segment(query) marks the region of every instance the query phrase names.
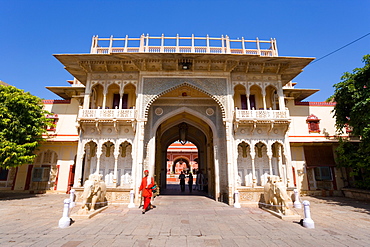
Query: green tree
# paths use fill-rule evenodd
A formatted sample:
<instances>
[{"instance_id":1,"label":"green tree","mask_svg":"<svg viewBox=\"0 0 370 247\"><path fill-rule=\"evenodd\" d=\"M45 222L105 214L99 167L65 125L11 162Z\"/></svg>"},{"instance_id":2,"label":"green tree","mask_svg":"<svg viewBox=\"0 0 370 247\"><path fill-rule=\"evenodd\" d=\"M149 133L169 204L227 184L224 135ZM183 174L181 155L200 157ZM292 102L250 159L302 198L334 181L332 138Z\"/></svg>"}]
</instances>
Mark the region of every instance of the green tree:
<instances>
[{"instance_id":1,"label":"green tree","mask_svg":"<svg viewBox=\"0 0 370 247\"><path fill-rule=\"evenodd\" d=\"M337 160L340 166L351 168L351 176L355 177L355 186L361 188L370 189L370 55L366 55L362 58L365 65L363 68L355 68L352 73L346 72L341 78L341 82L334 85L335 89L334 95L329 99L334 100L336 104L333 111L336 118L336 127L339 133L343 134L344 128L349 126L353 129L351 135L360 137L360 143L353 143L341 138L339 142L339 146L337 150L338 158Z\"/></svg>"},{"instance_id":2,"label":"green tree","mask_svg":"<svg viewBox=\"0 0 370 247\"><path fill-rule=\"evenodd\" d=\"M34 151L43 139L41 134L46 133L46 126L51 126L51 121L45 117L47 113L43 108L42 100L38 97L34 96L29 93L12 86L4 86L0 85L0 166L4 168L16 167L17 166L28 163L32 163L35 157Z\"/></svg>"}]
</instances>

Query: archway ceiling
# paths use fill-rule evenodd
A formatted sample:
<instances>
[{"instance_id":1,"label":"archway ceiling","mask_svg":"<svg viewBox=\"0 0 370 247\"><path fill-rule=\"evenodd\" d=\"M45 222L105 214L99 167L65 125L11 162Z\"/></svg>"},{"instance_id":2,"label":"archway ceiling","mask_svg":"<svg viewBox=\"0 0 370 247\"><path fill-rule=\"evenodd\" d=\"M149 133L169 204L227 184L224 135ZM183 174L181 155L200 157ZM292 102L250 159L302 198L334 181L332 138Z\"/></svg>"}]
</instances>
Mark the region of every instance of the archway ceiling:
<instances>
[{"instance_id":1,"label":"archway ceiling","mask_svg":"<svg viewBox=\"0 0 370 247\"><path fill-rule=\"evenodd\" d=\"M189 114L185 113L186 114L180 114L173 117L163 122L161 126L161 132L158 137L160 138L162 146L168 148L168 146L179 139L179 133L178 124L184 122L188 124L188 134L187 139L195 145L197 146L198 150L201 149L201 146L205 145L207 139L206 135L204 131L207 131L208 125L200 119L193 116Z\"/></svg>"}]
</instances>

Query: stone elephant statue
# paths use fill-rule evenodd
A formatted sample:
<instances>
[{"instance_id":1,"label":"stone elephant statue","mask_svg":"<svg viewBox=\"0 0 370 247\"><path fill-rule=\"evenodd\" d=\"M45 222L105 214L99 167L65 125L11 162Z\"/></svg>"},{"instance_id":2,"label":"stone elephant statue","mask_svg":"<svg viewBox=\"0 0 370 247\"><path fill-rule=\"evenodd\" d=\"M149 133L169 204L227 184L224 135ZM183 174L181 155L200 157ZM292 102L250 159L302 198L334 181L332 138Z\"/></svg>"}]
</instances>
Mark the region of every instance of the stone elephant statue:
<instances>
[{"instance_id":1,"label":"stone elephant statue","mask_svg":"<svg viewBox=\"0 0 370 247\"><path fill-rule=\"evenodd\" d=\"M277 176L268 176L268 178L267 182L264 187L264 196L266 207L271 209L279 213L286 214L288 214L289 210L289 204L291 200L287 193L285 184L281 182L280 183L280 178Z\"/></svg>"},{"instance_id":2,"label":"stone elephant statue","mask_svg":"<svg viewBox=\"0 0 370 247\"><path fill-rule=\"evenodd\" d=\"M275 195L275 189L274 184L279 181L280 178L277 176L271 176L271 175L267 177L267 182L264 187L264 198L267 209L273 207L273 205L277 205L277 199Z\"/></svg>"},{"instance_id":3,"label":"stone elephant statue","mask_svg":"<svg viewBox=\"0 0 370 247\"><path fill-rule=\"evenodd\" d=\"M288 196L285 184L281 182L278 182L274 184L275 190L275 195L277 202L278 208L277 206L277 211L284 214L285 215L289 213L290 207L289 203L291 203L291 198Z\"/></svg>"},{"instance_id":4,"label":"stone elephant statue","mask_svg":"<svg viewBox=\"0 0 370 247\"><path fill-rule=\"evenodd\" d=\"M105 194L106 196L106 186L105 182L101 179L102 175L97 174L94 174L90 175L88 180L86 180L84 186L84 190L81 196L82 198L82 203L81 210L86 212L89 211L93 211L98 208L106 205Z\"/></svg>"}]
</instances>

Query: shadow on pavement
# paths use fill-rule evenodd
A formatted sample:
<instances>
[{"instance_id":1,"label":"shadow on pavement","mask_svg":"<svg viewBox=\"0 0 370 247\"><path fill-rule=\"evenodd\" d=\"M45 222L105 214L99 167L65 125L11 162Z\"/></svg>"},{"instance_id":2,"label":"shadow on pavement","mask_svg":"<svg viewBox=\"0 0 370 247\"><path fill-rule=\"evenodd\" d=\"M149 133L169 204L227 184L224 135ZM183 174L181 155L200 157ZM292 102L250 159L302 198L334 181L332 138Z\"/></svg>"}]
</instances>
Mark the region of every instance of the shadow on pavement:
<instances>
[{"instance_id":1,"label":"shadow on pavement","mask_svg":"<svg viewBox=\"0 0 370 247\"><path fill-rule=\"evenodd\" d=\"M310 196L312 197L321 200L322 202L319 201L315 203L324 203L330 205L335 205L339 206L352 207L351 211L356 212L368 214L370 214L370 202L366 201L362 201L346 197L328 197Z\"/></svg>"},{"instance_id":2,"label":"shadow on pavement","mask_svg":"<svg viewBox=\"0 0 370 247\"><path fill-rule=\"evenodd\" d=\"M183 195L190 196L201 196L208 197L207 193L205 191L195 190L193 189L191 193L189 190L189 188L187 184L184 192L181 192L180 185L178 184L167 184L167 187L165 188L161 188L160 193L160 195L174 195L179 196Z\"/></svg>"},{"instance_id":3,"label":"shadow on pavement","mask_svg":"<svg viewBox=\"0 0 370 247\"><path fill-rule=\"evenodd\" d=\"M36 197L39 195L37 194L32 194L24 192L4 191L0 191L0 201L9 200L14 200L30 198Z\"/></svg>"}]
</instances>

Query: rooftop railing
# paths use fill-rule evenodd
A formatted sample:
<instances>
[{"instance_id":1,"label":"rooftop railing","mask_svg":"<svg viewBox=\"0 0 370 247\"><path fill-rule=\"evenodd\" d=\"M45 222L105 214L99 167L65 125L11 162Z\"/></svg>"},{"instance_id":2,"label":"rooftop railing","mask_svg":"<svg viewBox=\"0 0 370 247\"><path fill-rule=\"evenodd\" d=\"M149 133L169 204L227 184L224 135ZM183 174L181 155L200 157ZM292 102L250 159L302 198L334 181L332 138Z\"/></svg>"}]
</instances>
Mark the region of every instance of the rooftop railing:
<instances>
[{"instance_id":1,"label":"rooftop railing","mask_svg":"<svg viewBox=\"0 0 370 247\"><path fill-rule=\"evenodd\" d=\"M220 38L207 37L196 37L193 35L190 37L181 37L177 35L174 37L165 37L163 34L159 37L153 37L144 34L137 38L129 38L127 34L125 38L115 38L112 36L109 38L100 38L97 36L93 36L90 54L131 53L195 53L218 54L233 54L256 55L272 57L278 57L278 52L276 43L276 39L271 39L267 41L257 39L255 40L247 40L242 37L241 39L230 39L227 35Z\"/></svg>"}]
</instances>

